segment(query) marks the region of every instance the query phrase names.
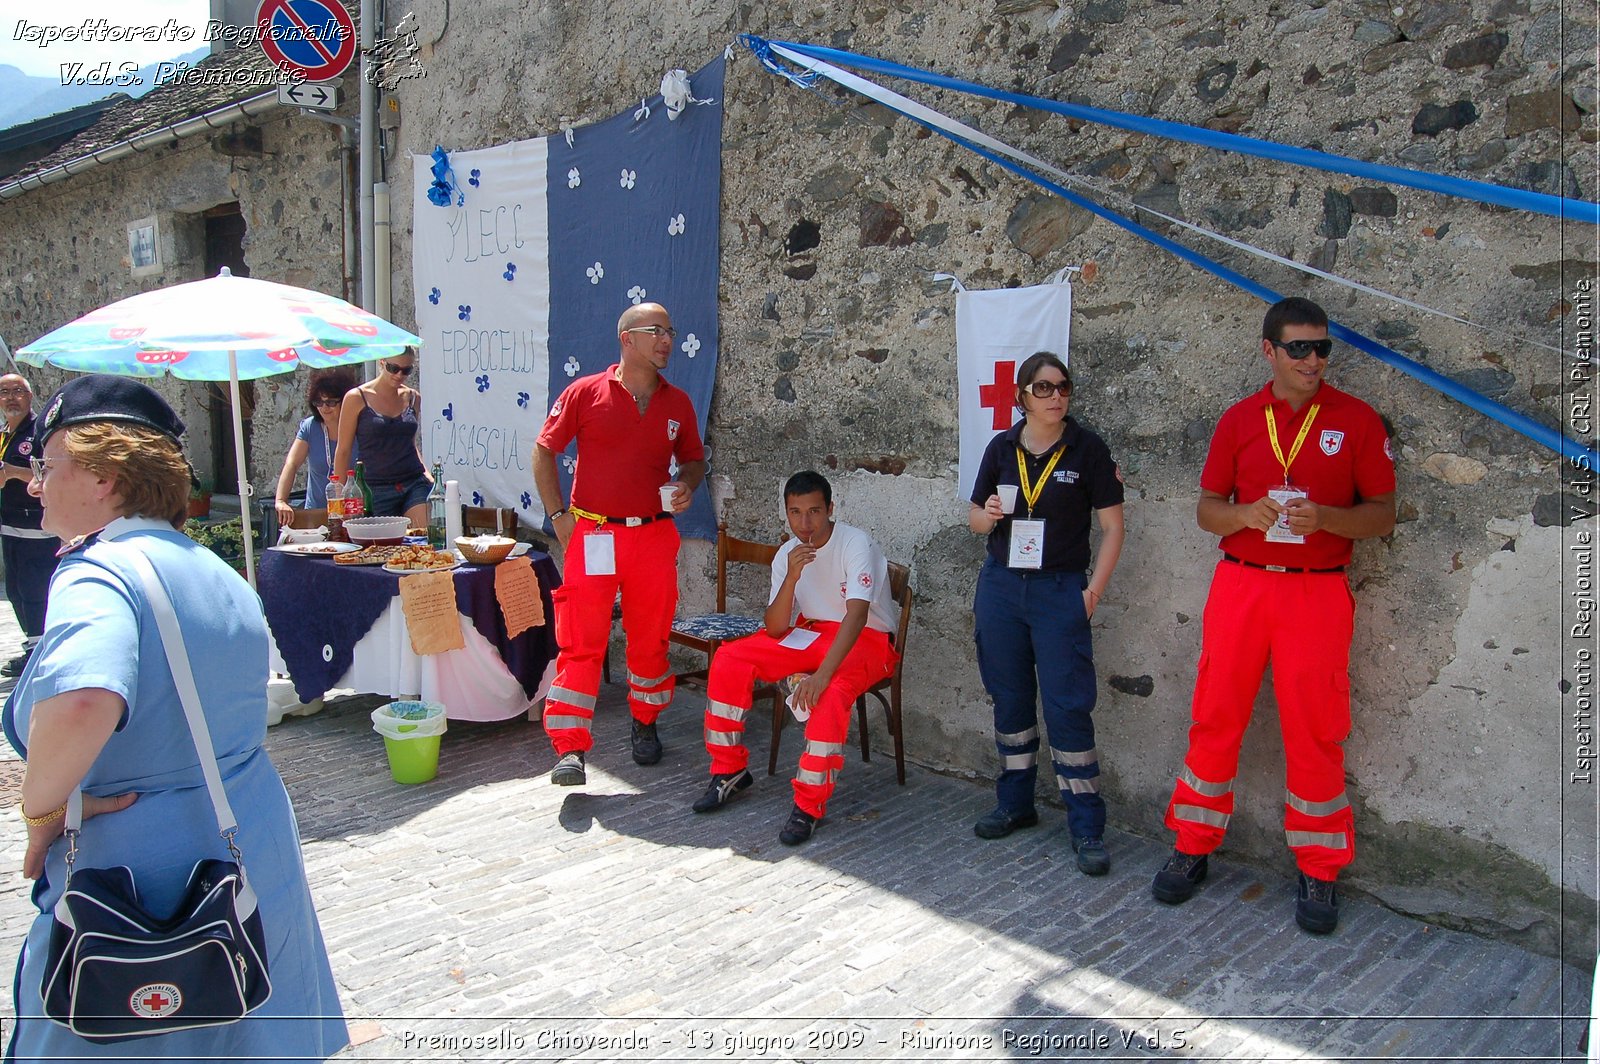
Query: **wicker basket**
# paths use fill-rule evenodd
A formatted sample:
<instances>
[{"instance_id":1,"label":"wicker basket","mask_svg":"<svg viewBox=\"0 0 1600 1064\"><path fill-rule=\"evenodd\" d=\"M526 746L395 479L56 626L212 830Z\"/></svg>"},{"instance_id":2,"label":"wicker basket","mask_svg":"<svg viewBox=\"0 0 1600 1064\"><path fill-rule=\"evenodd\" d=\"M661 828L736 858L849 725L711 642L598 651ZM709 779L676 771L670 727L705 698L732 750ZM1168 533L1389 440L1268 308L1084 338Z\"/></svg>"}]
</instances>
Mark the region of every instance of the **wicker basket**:
<instances>
[{"instance_id":1,"label":"wicker basket","mask_svg":"<svg viewBox=\"0 0 1600 1064\"><path fill-rule=\"evenodd\" d=\"M505 560L518 542L512 538L487 535L458 537L455 541L455 545L469 563L477 565L493 565Z\"/></svg>"}]
</instances>

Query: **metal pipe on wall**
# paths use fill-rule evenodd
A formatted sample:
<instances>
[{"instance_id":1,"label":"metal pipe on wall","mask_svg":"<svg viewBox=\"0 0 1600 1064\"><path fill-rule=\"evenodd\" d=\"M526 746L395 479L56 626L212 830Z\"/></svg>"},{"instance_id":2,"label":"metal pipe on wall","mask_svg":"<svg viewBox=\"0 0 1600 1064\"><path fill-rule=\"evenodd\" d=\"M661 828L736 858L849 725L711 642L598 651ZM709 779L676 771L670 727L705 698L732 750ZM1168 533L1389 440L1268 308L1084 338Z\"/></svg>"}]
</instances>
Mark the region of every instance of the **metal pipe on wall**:
<instances>
[{"instance_id":1,"label":"metal pipe on wall","mask_svg":"<svg viewBox=\"0 0 1600 1064\"><path fill-rule=\"evenodd\" d=\"M378 265L375 246L374 185L376 162L376 119L377 87L367 75L367 65L372 62L371 50L374 43L375 11L377 0L361 0L359 33L361 49L359 128L359 184L361 240L361 305L370 312L376 313L375 278Z\"/></svg>"}]
</instances>

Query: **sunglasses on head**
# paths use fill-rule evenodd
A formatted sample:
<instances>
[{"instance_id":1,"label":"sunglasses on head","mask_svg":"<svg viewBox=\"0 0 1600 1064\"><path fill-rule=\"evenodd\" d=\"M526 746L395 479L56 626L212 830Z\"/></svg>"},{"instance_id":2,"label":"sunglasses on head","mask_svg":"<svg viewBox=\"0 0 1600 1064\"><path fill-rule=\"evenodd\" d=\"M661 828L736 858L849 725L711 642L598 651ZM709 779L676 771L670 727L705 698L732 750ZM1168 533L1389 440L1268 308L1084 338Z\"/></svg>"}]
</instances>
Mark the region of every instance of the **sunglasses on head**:
<instances>
[{"instance_id":1,"label":"sunglasses on head","mask_svg":"<svg viewBox=\"0 0 1600 1064\"><path fill-rule=\"evenodd\" d=\"M1273 345L1285 351L1292 360L1302 360L1314 353L1320 358L1326 360L1330 357L1333 342L1331 338L1326 337L1313 340L1299 339L1286 342L1272 341Z\"/></svg>"},{"instance_id":2,"label":"sunglasses on head","mask_svg":"<svg viewBox=\"0 0 1600 1064\"><path fill-rule=\"evenodd\" d=\"M1058 393L1065 397L1070 397L1071 387L1065 380L1060 382L1044 380L1035 380L1024 389L1036 398L1048 398Z\"/></svg>"},{"instance_id":3,"label":"sunglasses on head","mask_svg":"<svg viewBox=\"0 0 1600 1064\"><path fill-rule=\"evenodd\" d=\"M385 361L381 365L386 372L404 377L411 375L416 366L403 366Z\"/></svg>"}]
</instances>

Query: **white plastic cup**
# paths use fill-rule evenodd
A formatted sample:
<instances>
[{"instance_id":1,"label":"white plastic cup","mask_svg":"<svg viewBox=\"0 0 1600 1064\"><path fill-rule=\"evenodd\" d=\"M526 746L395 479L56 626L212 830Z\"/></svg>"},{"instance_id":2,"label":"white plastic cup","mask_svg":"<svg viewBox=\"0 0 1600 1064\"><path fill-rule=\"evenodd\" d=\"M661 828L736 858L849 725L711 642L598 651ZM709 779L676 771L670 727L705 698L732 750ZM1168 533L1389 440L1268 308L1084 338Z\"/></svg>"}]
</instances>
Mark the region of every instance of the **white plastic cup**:
<instances>
[{"instance_id":1,"label":"white plastic cup","mask_svg":"<svg viewBox=\"0 0 1600 1064\"><path fill-rule=\"evenodd\" d=\"M996 486L996 492L999 498L1003 512L1009 514L1014 513L1019 489L1017 485L1001 484Z\"/></svg>"},{"instance_id":2,"label":"white plastic cup","mask_svg":"<svg viewBox=\"0 0 1600 1064\"><path fill-rule=\"evenodd\" d=\"M662 511L669 513L674 512L674 497L676 493L677 485L673 483L661 485L659 490L661 507Z\"/></svg>"}]
</instances>

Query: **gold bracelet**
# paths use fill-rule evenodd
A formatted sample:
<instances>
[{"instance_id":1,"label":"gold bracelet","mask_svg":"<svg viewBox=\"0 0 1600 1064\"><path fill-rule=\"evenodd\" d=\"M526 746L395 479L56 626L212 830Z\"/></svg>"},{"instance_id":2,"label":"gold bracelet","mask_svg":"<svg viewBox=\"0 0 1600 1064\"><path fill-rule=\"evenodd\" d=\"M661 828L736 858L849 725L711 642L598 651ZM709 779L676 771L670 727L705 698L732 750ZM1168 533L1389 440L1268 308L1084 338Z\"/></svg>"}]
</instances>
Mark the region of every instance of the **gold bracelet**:
<instances>
[{"instance_id":1,"label":"gold bracelet","mask_svg":"<svg viewBox=\"0 0 1600 1064\"><path fill-rule=\"evenodd\" d=\"M62 805L48 813L40 816L28 816L19 804L19 811L25 823L30 827L42 826L64 815L68 804L63 801Z\"/></svg>"}]
</instances>

